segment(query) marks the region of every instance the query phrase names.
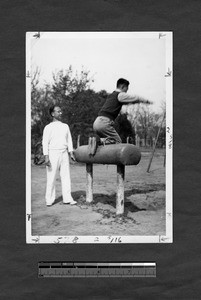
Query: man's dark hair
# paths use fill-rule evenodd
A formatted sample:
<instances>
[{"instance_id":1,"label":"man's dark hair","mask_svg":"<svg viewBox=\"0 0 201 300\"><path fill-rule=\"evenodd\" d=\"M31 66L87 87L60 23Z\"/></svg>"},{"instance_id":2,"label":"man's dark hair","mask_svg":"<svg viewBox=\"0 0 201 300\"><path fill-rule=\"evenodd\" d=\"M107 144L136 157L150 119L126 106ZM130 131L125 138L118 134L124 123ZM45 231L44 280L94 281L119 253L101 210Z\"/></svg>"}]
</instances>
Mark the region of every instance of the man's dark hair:
<instances>
[{"instance_id":1,"label":"man's dark hair","mask_svg":"<svg viewBox=\"0 0 201 300\"><path fill-rule=\"evenodd\" d=\"M53 110L54 112L55 107L59 106L57 105L51 105L49 109L49 113L51 117L52 115Z\"/></svg>"},{"instance_id":2,"label":"man's dark hair","mask_svg":"<svg viewBox=\"0 0 201 300\"><path fill-rule=\"evenodd\" d=\"M121 79L118 79L117 83L117 87L119 87L121 85L129 86L129 81L123 78L119 78Z\"/></svg>"}]
</instances>

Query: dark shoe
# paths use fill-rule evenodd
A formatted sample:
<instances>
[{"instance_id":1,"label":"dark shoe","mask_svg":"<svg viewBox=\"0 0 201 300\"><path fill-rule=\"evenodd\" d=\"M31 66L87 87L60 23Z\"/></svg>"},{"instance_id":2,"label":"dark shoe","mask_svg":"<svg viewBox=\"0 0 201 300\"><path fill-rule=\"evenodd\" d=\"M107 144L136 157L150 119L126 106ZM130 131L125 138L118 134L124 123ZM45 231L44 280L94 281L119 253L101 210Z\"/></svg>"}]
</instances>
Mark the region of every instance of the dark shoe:
<instances>
[{"instance_id":1,"label":"dark shoe","mask_svg":"<svg viewBox=\"0 0 201 300\"><path fill-rule=\"evenodd\" d=\"M117 144L118 143L115 139L107 137L108 138L101 138L101 141L102 145Z\"/></svg>"}]
</instances>

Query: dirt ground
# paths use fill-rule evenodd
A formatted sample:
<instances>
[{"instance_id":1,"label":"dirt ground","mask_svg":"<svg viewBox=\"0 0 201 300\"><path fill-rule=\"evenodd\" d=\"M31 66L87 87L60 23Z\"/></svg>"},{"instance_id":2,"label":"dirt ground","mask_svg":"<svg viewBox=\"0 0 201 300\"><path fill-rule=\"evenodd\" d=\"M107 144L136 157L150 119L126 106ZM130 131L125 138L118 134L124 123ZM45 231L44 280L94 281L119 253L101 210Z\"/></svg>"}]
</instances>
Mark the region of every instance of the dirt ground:
<instances>
[{"instance_id":1,"label":"dirt ground","mask_svg":"<svg viewBox=\"0 0 201 300\"><path fill-rule=\"evenodd\" d=\"M71 171L72 195L74 199L78 202L76 206L65 205L62 203L60 179L58 174L57 181L57 198L53 206L47 207L44 200L46 181L46 170L44 165L40 166L36 166L32 163L31 169L32 173L31 184L32 235L47 236L56 236L85 235L89 236L118 235L124 236L128 235L133 236L140 235L144 236L157 235L165 235L165 180L164 151L156 151L152 163L151 168L149 173L146 172L151 153L149 152L142 152L142 158L138 166L126 166L125 179L125 212L122 218L115 217L116 195L116 166L110 165L94 165L93 203L89 205L86 204L85 197L85 187L86 181L85 164L71 163L70 167Z\"/></svg>"}]
</instances>

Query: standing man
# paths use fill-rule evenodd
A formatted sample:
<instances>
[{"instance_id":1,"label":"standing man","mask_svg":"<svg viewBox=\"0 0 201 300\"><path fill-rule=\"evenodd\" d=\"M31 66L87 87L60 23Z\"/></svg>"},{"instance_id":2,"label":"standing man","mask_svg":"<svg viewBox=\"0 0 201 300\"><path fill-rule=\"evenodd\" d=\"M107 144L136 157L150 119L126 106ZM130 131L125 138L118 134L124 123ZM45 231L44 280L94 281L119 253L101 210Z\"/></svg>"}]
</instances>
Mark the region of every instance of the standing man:
<instances>
[{"instance_id":1,"label":"standing man","mask_svg":"<svg viewBox=\"0 0 201 300\"><path fill-rule=\"evenodd\" d=\"M117 81L116 89L113 93L108 96L103 106L99 112L97 117L93 125L94 132L100 137L104 144L122 143L121 139L119 135L116 131L114 127L114 122L118 115L121 109L122 105L131 103L135 104L140 103L149 104L153 103L140 97L136 95L128 95L127 92L129 85L129 81L125 79L121 78Z\"/></svg>"},{"instance_id":2,"label":"standing man","mask_svg":"<svg viewBox=\"0 0 201 300\"><path fill-rule=\"evenodd\" d=\"M45 161L47 173L47 178L46 193L45 197L47 206L51 206L55 201L56 193L55 188L56 174L59 169L61 180L63 203L68 204L74 205L78 202L74 201L71 195L71 188L70 175L69 160L68 151L72 159L75 160L73 153L73 148L71 135L69 127L67 124L61 122L61 118L62 112L60 107L56 105L50 107L49 112L53 120L50 124L46 125L43 132L43 138L42 142L43 146L43 153L45 157Z\"/></svg>"}]
</instances>

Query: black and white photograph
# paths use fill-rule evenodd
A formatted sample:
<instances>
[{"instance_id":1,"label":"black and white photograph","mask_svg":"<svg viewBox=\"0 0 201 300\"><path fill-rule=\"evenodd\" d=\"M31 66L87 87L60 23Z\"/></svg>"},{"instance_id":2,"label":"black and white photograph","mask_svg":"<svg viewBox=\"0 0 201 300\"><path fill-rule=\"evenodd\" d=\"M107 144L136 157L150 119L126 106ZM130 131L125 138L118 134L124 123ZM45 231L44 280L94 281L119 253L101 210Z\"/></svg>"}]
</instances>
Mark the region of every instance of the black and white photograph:
<instances>
[{"instance_id":1,"label":"black and white photograph","mask_svg":"<svg viewBox=\"0 0 201 300\"><path fill-rule=\"evenodd\" d=\"M172 32L40 32L26 32L26 243L33 243L144 243L173 243L172 182L172 150L173 146L172 109L173 105L172 88L173 67L172 60Z\"/></svg>"}]
</instances>

